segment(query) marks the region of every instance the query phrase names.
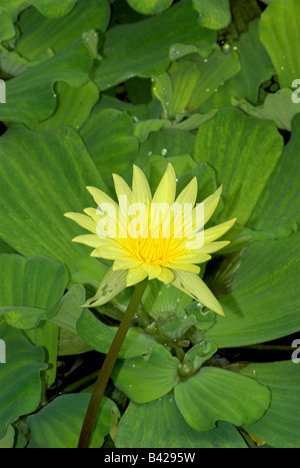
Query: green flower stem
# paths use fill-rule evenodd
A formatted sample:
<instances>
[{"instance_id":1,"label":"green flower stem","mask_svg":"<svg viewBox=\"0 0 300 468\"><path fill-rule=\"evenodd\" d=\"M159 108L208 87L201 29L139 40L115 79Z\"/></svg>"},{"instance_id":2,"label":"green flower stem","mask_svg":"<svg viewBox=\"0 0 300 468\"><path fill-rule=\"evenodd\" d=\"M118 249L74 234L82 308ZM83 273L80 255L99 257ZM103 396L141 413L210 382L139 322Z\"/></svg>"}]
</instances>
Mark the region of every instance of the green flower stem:
<instances>
[{"instance_id":1,"label":"green flower stem","mask_svg":"<svg viewBox=\"0 0 300 468\"><path fill-rule=\"evenodd\" d=\"M90 441L98 413L100 404L109 379L121 348L127 333L147 285L148 280L146 279L137 285L134 291L129 304L118 329L101 369L93 392L90 401L83 424L78 444L78 448L89 448Z\"/></svg>"}]
</instances>

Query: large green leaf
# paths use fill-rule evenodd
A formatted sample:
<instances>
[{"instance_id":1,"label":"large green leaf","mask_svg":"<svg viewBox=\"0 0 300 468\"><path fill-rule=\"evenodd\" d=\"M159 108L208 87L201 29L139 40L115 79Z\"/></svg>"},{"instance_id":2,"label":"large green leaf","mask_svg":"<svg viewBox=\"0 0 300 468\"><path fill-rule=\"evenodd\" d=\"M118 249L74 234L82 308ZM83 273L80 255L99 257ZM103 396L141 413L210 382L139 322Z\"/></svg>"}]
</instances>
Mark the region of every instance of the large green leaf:
<instances>
[{"instance_id":1,"label":"large green leaf","mask_svg":"<svg viewBox=\"0 0 300 468\"><path fill-rule=\"evenodd\" d=\"M299 21L300 11L300 4L299 0L286 0L284 1L277 1L268 6L261 16L260 25L260 38L269 54L271 58L277 74L281 87L291 87L294 80L299 78L300 74L300 45L299 41L300 27Z\"/></svg>"},{"instance_id":2,"label":"large green leaf","mask_svg":"<svg viewBox=\"0 0 300 468\"><path fill-rule=\"evenodd\" d=\"M291 226L300 219L299 213L300 197L299 187L300 167L299 151L300 143L300 116L296 115L293 120L292 125L292 134L288 143L284 148L281 156L254 209L248 224L252 228L257 230L270 229L279 226Z\"/></svg>"},{"instance_id":3,"label":"large green leaf","mask_svg":"<svg viewBox=\"0 0 300 468\"><path fill-rule=\"evenodd\" d=\"M244 254L241 265L235 274L231 286L231 293L220 300L227 318L221 321L217 318L216 323L206 334L206 339L215 342L219 347L233 347L268 341L296 332L300 330L299 315L300 298L298 285L300 278L300 234L296 233L279 241L270 240L257 242L249 247Z\"/></svg>"},{"instance_id":4,"label":"large green leaf","mask_svg":"<svg viewBox=\"0 0 300 468\"><path fill-rule=\"evenodd\" d=\"M77 267L77 263L80 258L89 254L89 249L70 241L83 231L62 215L70 211L80 212L93 202L86 189L87 184L106 190L102 180L96 168L91 160L81 139L75 130L68 128L59 129L53 132L35 133L20 127L9 130L0 140L0 182L2 194L0 204L1 219L0 236L19 252L25 256L40 254L48 256L65 263L73 270Z\"/></svg>"},{"instance_id":5,"label":"large green leaf","mask_svg":"<svg viewBox=\"0 0 300 468\"><path fill-rule=\"evenodd\" d=\"M32 438L29 447L33 444L39 448L76 448L78 443L81 428L91 395L90 393L83 393L81 394L68 394L59 396L43 408L42 410L28 418ZM99 448L103 445L104 437L107 435L114 424L114 414L118 416L119 412L114 402L104 396L100 409L99 414L91 441L90 448Z\"/></svg>"},{"instance_id":6,"label":"large green leaf","mask_svg":"<svg viewBox=\"0 0 300 468\"><path fill-rule=\"evenodd\" d=\"M11 327L4 323L0 323L0 339L4 341L6 345L6 364L0 364L0 440L4 437L9 423L17 419L21 416L33 412L38 406L40 401L42 386L40 376L40 372L47 368L47 364L44 363L45 353L40 347L33 347L24 336L21 331Z\"/></svg>"},{"instance_id":7,"label":"large green leaf","mask_svg":"<svg viewBox=\"0 0 300 468\"><path fill-rule=\"evenodd\" d=\"M100 108L96 107L80 132L90 155L106 183L113 187L112 173L122 173L133 163L137 155L139 145L138 140L134 135L134 128L132 118L125 112L114 109L109 109L103 110Z\"/></svg>"},{"instance_id":8,"label":"large green leaf","mask_svg":"<svg viewBox=\"0 0 300 468\"><path fill-rule=\"evenodd\" d=\"M118 428L116 443L116 448L246 448L246 445L242 437L234 426L226 423L220 423L217 428L206 432L200 432L195 430L188 425L180 413L175 403L172 393L152 402L145 404L139 404L131 402L120 422Z\"/></svg>"},{"instance_id":9,"label":"large green leaf","mask_svg":"<svg viewBox=\"0 0 300 468\"><path fill-rule=\"evenodd\" d=\"M200 126L196 137L194 156L195 160L209 163L216 171L218 183L223 186L224 207L221 214L223 220L236 216L238 225L244 226L247 222L280 156L283 145L283 140L273 122L250 118L237 109L222 109L211 119Z\"/></svg>"},{"instance_id":10,"label":"large green leaf","mask_svg":"<svg viewBox=\"0 0 300 468\"><path fill-rule=\"evenodd\" d=\"M102 53L103 58L96 72L95 81L101 91L124 81L136 75L145 78L162 73L166 70L170 62L170 47L176 44L191 45L210 50L216 39L215 32L204 28L198 24L197 12L193 8L191 0L187 0L176 4L161 14L137 23L116 26L108 31Z\"/></svg>"},{"instance_id":11,"label":"large green leaf","mask_svg":"<svg viewBox=\"0 0 300 468\"><path fill-rule=\"evenodd\" d=\"M56 325L49 323L40 323L37 327L37 320L47 309L55 307L62 297L68 282L69 276L66 267L48 258L40 256L33 257L27 260L21 256L8 254L4 254L0 256L0 282L2 286L0 296L0 315L4 314L5 321L10 325L21 329L26 330L26 334L34 345L42 346L46 351L46 360L50 368L46 371L47 381L49 386L54 382L56 374L56 366L58 342L58 330Z\"/></svg>"},{"instance_id":12,"label":"large green leaf","mask_svg":"<svg viewBox=\"0 0 300 468\"><path fill-rule=\"evenodd\" d=\"M177 358L172 356L168 350L162 346L156 346L153 350L150 355L146 355L122 361L118 361L112 373L112 377L116 386L121 390L126 393L130 399L138 403L144 403L154 400L167 394L177 384L179 377L177 370L179 362Z\"/></svg>"},{"instance_id":13,"label":"large green leaf","mask_svg":"<svg viewBox=\"0 0 300 468\"><path fill-rule=\"evenodd\" d=\"M175 401L180 411L189 425L196 430L206 431L214 428L217 421L228 421L238 426L255 421L262 417L269 405L270 401L270 394L268 388L258 383L252 379L226 370L213 367L204 367L197 374L186 381L178 384L175 388Z\"/></svg>"},{"instance_id":14,"label":"large green leaf","mask_svg":"<svg viewBox=\"0 0 300 468\"><path fill-rule=\"evenodd\" d=\"M45 55L47 49L51 49L55 54L72 41L80 38L82 34L92 29L104 32L108 24L110 16L110 7L107 0L88 0L78 0L72 11L67 15L59 19L46 18L33 8L25 10L22 14L17 24L20 31L20 36L16 42L15 49L20 55L30 61L36 60L41 56Z\"/></svg>"},{"instance_id":15,"label":"large green leaf","mask_svg":"<svg viewBox=\"0 0 300 468\"><path fill-rule=\"evenodd\" d=\"M272 395L271 403L269 408L265 415L258 421L250 425L246 425L245 429L275 448L300 448L299 433L300 407L299 403L300 399L300 377L299 366L291 361L278 362L259 364L251 364L242 370L241 374L254 378L270 388Z\"/></svg>"},{"instance_id":16,"label":"large green leaf","mask_svg":"<svg viewBox=\"0 0 300 468\"><path fill-rule=\"evenodd\" d=\"M92 30L84 40L81 38L77 39L68 45L51 58L30 69L7 82L7 103L1 107L1 119L4 121L30 123L43 120L50 116L56 107L56 97L53 90L53 84L59 81L64 81L74 87L80 87L88 81L88 74L93 63L93 56L91 50L86 43L86 39L90 36L96 34Z\"/></svg>"}]
</instances>

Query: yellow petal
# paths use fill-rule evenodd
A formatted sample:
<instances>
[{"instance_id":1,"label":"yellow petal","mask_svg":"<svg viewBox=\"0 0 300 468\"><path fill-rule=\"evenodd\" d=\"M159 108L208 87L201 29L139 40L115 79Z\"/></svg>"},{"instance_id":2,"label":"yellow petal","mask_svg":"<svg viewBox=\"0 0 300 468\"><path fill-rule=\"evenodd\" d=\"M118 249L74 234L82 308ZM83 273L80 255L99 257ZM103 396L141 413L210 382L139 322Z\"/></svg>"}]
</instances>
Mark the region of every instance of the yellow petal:
<instances>
[{"instance_id":1,"label":"yellow petal","mask_svg":"<svg viewBox=\"0 0 300 468\"><path fill-rule=\"evenodd\" d=\"M213 294L207 286L198 275L193 273L175 270L174 272L175 278L172 284L179 289L183 291L208 308L221 316L226 317L220 304Z\"/></svg>"},{"instance_id":2,"label":"yellow petal","mask_svg":"<svg viewBox=\"0 0 300 468\"><path fill-rule=\"evenodd\" d=\"M97 223L92 219L88 216L80 213L73 213L69 212L71 213L65 213L64 216L74 221L80 226L89 231L93 233L96 233L96 229Z\"/></svg>"},{"instance_id":3,"label":"yellow petal","mask_svg":"<svg viewBox=\"0 0 300 468\"><path fill-rule=\"evenodd\" d=\"M173 166L169 163L165 172L159 184L153 197L152 203L166 203L170 205L174 202L176 193L176 175Z\"/></svg>"},{"instance_id":4,"label":"yellow petal","mask_svg":"<svg viewBox=\"0 0 300 468\"><path fill-rule=\"evenodd\" d=\"M134 165L133 168L133 174L132 191L136 202L145 204L146 207L149 203L151 203L152 197L152 196L148 181L145 175L141 169L138 166Z\"/></svg>"},{"instance_id":5,"label":"yellow petal","mask_svg":"<svg viewBox=\"0 0 300 468\"><path fill-rule=\"evenodd\" d=\"M192 223L191 227L194 231L197 227L198 230L202 228L209 220L212 216L215 211L220 199L222 191L222 185L215 192L215 193L206 198L203 202L199 204L194 208L192 216Z\"/></svg>"},{"instance_id":6,"label":"yellow petal","mask_svg":"<svg viewBox=\"0 0 300 468\"><path fill-rule=\"evenodd\" d=\"M95 249L91 254L92 257L104 258L110 260L129 258L127 252L123 249L121 245L112 239L105 239L100 247Z\"/></svg>"},{"instance_id":7,"label":"yellow petal","mask_svg":"<svg viewBox=\"0 0 300 468\"><path fill-rule=\"evenodd\" d=\"M174 274L169 268L163 267L161 268L161 272L157 278L159 280L166 284L167 284L171 283L174 279Z\"/></svg>"},{"instance_id":8,"label":"yellow petal","mask_svg":"<svg viewBox=\"0 0 300 468\"><path fill-rule=\"evenodd\" d=\"M118 209L118 204L110 197L104 192L99 189L95 187L89 186L87 186L87 189L92 196L97 205L98 206L99 206L104 203L112 204L117 211Z\"/></svg>"},{"instance_id":9,"label":"yellow petal","mask_svg":"<svg viewBox=\"0 0 300 468\"><path fill-rule=\"evenodd\" d=\"M232 227L236 220L236 218L233 219L228 221L210 228L205 230L204 233L204 244L206 244L212 242L222 236Z\"/></svg>"},{"instance_id":10,"label":"yellow petal","mask_svg":"<svg viewBox=\"0 0 300 468\"><path fill-rule=\"evenodd\" d=\"M203 253L210 254L218 251L230 244L230 241L215 241L217 242L212 242L205 245L200 249L199 248L199 253Z\"/></svg>"},{"instance_id":11,"label":"yellow petal","mask_svg":"<svg viewBox=\"0 0 300 468\"><path fill-rule=\"evenodd\" d=\"M75 237L73 240L73 242L80 243L86 245L95 249L100 247L102 241L97 235L93 235L87 234L88 235L83 235Z\"/></svg>"},{"instance_id":12,"label":"yellow petal","mask_svg":"<svg viewBox=\"0 0 300 468\"><path fill-rule=\"evenodd\" d=\"M128 270L127 277L127 284L126 282L127 287L137 284L142 281L147 277L147 273L143 270L142 266L139 266L139 267Z\"/></svg>"},{"instance_id":13,"label":"yellow petal","mask_svg":"<svg viewBox=\"0 0 300 468\"><path fill-rule=\"evenodd\" d=\"M100 283L99 288L95 296L90 299L85 303L83 307L96 307L104 304L110 301L122 291L126 286L127 271L125 270L114 271L110 268Z\"/></svg>"},{"instance_id":14,"label":"yellow petal","mask_svg":"<svg viewBox=\"0 0 300 468\"><path fill-rule=\"evenodd\" d=\"M123 178L116 174L113 174L115 189L119 202L120 204L120 197L122 196L126 196L127 198L127 203L128 207L135 202L134 196L132 191L126 182Z\"/></svg>"},{"instance_id":15,"label":"yellow petal","mask_svg":"<svg viewBox=\"0 0 300 468\"><path fill-rule=\"evenodd\" d=\"M142 266L143 269L147 275L150 281L158 277L161 273L161 267L158 265L154 265L143 263Z\"/></svg>"},{"instance_id":16,"label":"yellow petal","mask_svg":"<svg viewBox=\"0 0 300 468\"><path fill-rule=\"evenodd\" d=\"M122 270L127 269L136 268L140 266L142 262L139 260L130 256L123 257L123 258L119 255L118 257L114 257L116 258L113 267L114 271L118 270Z\"/></svg>"},{"instance_id":17,"label":"yellow petal","mask_svg":"<svg viewBox=\"0 0 300 468\"><path fill-rule=\"evenodd\" d=\"M204 224L206 224L209 220L215 211L220 199L222 191L223 186L220 186L214 193L208 197L202 202L204 205Z\"/></svg>"},{"instance_id":18,"label":"yellow petal","mask_svg":"<svg viewBox=\"0 0 300 468\"><path fill-rule=\"evenodd\" d=\"M184 188L174 202L183 205L186 203L188 203L192 205L192 207L195 205L197 197L198 187L197 179L195 176L188 185Z\"/></svg>"}]
</instances>

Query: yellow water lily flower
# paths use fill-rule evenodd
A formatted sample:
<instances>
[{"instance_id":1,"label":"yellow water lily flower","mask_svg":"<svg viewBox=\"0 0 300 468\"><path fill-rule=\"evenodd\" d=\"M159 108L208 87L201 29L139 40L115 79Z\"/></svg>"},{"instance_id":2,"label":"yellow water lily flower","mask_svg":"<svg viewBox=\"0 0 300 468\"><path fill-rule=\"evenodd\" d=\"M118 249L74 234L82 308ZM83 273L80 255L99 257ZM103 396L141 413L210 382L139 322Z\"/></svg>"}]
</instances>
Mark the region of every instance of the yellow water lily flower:
<instances>
[{"instance_id":1,"label":"yellow water lily flower","mask_svg":"<svg viewBox=\"0 0 300 468\"><path fill-rule=\"evenodd\" d=\"M99 207L84 209L85 214L75 213L66 213L65 216L73 220L92 234L77 236L73 241L88 245L94 249L90 256L112 260L113 264L101 282L97 294L84 305L88 307L97 307L110 301L125 288L136 284L148 277L150 281L155 278L166 284L171 284L183 291L214 312L224 316L221 305L200 277L200 264L209 260L212 254L226 246L229 241L215 241L228 231L234 223L234 219L204 230L204 226L212 216L218 204L221 195L222 187L200 204L196 204L198 186L196 176L176 198L176 176L173 165L169 164L153 196L143 171L137 165L133 166L132 190L119 175L113 174L115 189L118 199L118 203L111 199L107 194L95 187L86 187Z\"/></svg>"}]
</instances>

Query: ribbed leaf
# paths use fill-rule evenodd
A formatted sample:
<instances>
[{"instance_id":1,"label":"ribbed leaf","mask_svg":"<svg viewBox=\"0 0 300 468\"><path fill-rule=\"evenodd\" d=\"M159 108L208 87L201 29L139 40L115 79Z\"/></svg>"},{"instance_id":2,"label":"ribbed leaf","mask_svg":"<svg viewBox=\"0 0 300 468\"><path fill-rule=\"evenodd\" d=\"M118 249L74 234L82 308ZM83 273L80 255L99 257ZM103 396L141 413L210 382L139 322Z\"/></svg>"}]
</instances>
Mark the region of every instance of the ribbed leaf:
<instances>
[{"instance_id":1,"label":"ribbed leaf","mask_svg":"<svg viewBox=\"0 0 300 468\"><path fill-rule=\"evenodd\" d=\"M299 149L300 143L300 115L294 117L292 124L292 133L291 138L288 143L284 148L281 156L257 203L254 209L248 224L252 228L258 230L271 229L277 226L291 226L300 219L299 213L300 199L299 183L300 171Z\"/></svg>"},{"instance_id":2,"label":"ribbed leaf","mask_svg":"<svg viewBox=\"0 0 300 468\"><path fill-rule=\"evenodd\" d=\"M192 0L188 0L177 4L161 14L137 23L116 26L108 31L102 53L103 58L96 72L95 81L101 91L122 82L136 75L145 78L162 73L166 70L170 62L170 49L173 44L195 45L210 50L216 38L215 32L204 28L199 25L197 12L193 9Z\"/></svg>"},{"instance_id":3,"label":"ribbed leaf","mask_svg":"<svg viewBox=\"0 0 300 468\"><path fill-rule=\"evenodd\" d=\"M222 299L221 303L227 316L226 320L216 320L216 324L206 333L206 339L214 342L220 347L233 347L268 341L296 332L300 330L299 313L300 299L298 286L300 279L300 234L296 233L279 241L270 240L257 242L248 248L243 256L241 265L235 274L231 286L231 293Z\"/></svg>"},{"instance_id":4,"label":"ribbed leaf","mask_svg":"<svg viewBox=\"0 0 300 468\"><path fill-rule=\"evenodd\" d=\"M1 219L0 236L19 252L25 256L40 254L48 256L65 263L72 269L77 268L77 263L80 258L89 254L90 249L70 241L79 234L86 232L64 217L64 213L71 211L80 212L94 202L86 189L87 185L95 186L106 190L100 175L91 160L81 139L75 131L69 128L60 129L54 132L34 133L22 128L14 128L6 133L0 140L0 174L1 196L0 207Z\"/></svg>"},{"instance_id":5,"label":"ribbed leaf","mask_svg":"<svg viewBox=\"0 0 300 468\"><path fill-rule=\"evenodd\" d=\"M282 88L290 88L294 79L299 79L300 73L300 45L299 41L300 27L299 21L300 11L300 2L297 0L286 0L284 1L276 1L267 7L261 16L260 25L260 38L269 54L272 60L275 69L278 76L279 82Z\"/></svg>"},{"instance_id":6,"label":"ribbed leaf","mask_svg":"<svg viewBox=\"0 0 300 468\"><path fill-rule=\"evenodd\" d=\"M8 424L21 416L33 412L38 406L40 401L42 385L41 386L40 372L48 367L44 362L45 354L42 348L32 346L24 336L21 331L11 327L4 323L0 323L0 337L6 344L6 364L0 364L0 440L5 436Z\"/></svg>"},{"instance_id":7,"label":"ribbed leaf","mask_svg":"<svg viewBox=\"0 0 300 468\"><path fill-rule=\"evenodd\" d=\"M78 441L81 428L91 394L86 393L80 394L70 394L62 395L56 398L37 413L28 418L32 438L29 447L33 444L39 448L76 448ZM93 433L90 448L99 448L103 445L104 438L109 432L114 423L114 414L118 415L118 410L114 402L104 397L100 407L99 417Z\"/></svg>"},{"instance_id":8,"label":"ribbed leaf","mask_svg":"<svg viewBox=\"0 0 300 468\"><path fill-rule=\"evenodd\" d=\"M87 122L82 128L80 132L90 155L106 183L113 187L112 173L122 174L134 161L136 157L138 149L138 140L134 135L134 128L132 119L127 113L114 109L103 110L98 108L95 108Z\"/></svg>"},{"instance_id":9,"label":"ribbed leaf","mask_svg":"<svg viewBox=\"0 0 300 468\"><path fill-rule=\"evenodd\" d=\"M177 370L179 361L176 357L173 357L167 349L159 345L154 348L151 354L122 361L118 361L112 374L115 385L127 395L132 400L138 403L144 403L154 400L167 394L177 384L179 377Z\"/></svg>"},{"instance_id":10,"label":"ribbed leaf","mask_svg":"<svg viewBox=\"0 0 300 468\"><path fill-rule=\"evenodd\" d=\"M211 119L200 126L196 139L194 156L195 160L209 163L216 170L218 183L223 185L224 208L222 212L222 220L237 216L237 223L241 226L245 225L251 214L255 205L263 191L265 185L280 156L283 144L282 138L279 134L274 123L250 118L237 109L222 109Z\"/></svg>"},{"instance_id":11,"label":"ribbed leaf","mask_svg":"<svg viewBox=\"0 0 300 468\"><path fill-rule=\"evenodd\" d=\"M93 63L93 57L90 50L83 39L79 38L68 45L51 58L28 70L20 75L12 79L7 82L7 101L6 105L1 107L1 120L9 122L18 122L27 123L38 122L45 119L51 115L56 106L56 98L53 91L53 86L56 81L65 81L72 86L77 87L81 86L88 81L88 74Z\"/></svg>"},{"instance_id":12,"label":"ribbed leaf","mask_svg":"<svg viewBox=\"0 0 300 468\"><path fill-rule=\"evenodd\" d=\"M283 362L256 364L251 364L242 370L241 374L257 379L257 381L269 387L272 395L271 404L265 415L258 421L250 425L246 425L245 429L275 448L300 448L299 433L300 409L300 373L299 364L296 364L291 361L283 361Z\"/></svg>"},{"instance_id":13,"label":"ribbed leaf","mask_svg":"<svg viewBox=\"0 0 300 468\"><path fill-rule=\"evenodd\" d=\"M268 388L259 384L253 379L222 369L211 367L204 367L197 374L186 381L177 385L175 389L175 401L180 411L189 425L197 430L206 431L214 428L217 421L228 421L238 426L255 421L262 417L269 405L270 401L270 394Z\"/></svg>"},{"instance_id":14,"label":"ribbed leaf","mask_svg":"<svg viewBox=\"0 0 300 468\"><path fill-rule=\"evenodd\" d=\"M206 432L200 432L195 430L188 425L180 413L175 403L173 395L169 394L152 402L145 404L139 404L132 402L121 419L118 428L116 443L117 448L227 448L246 448L246 445L236 428L232 425L225 423L220 423L217 428Z\"/></svg>"},{"instance_id":15,"label":"ribbed leaf","mask_svg":"<svg viewBox=\"0 0 300 468\"><path fill-rule=\"evenodd\" d=\"M25 10L22 14L17 24L20 31L20 36L16 42L15 49L20 55L30 61L35 60L44 55L49 48L55 53L74 40L80 38L82 34L92 29L104 32L108 24L110 16L110 7L107 0L88 0L78 0L75 6L69 14L59 19L46 18L33 8Z\"/></svg>"}]
</instances>

